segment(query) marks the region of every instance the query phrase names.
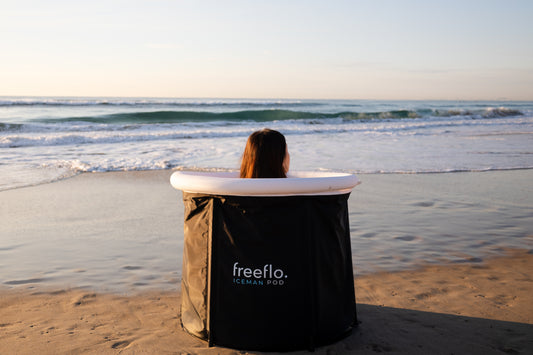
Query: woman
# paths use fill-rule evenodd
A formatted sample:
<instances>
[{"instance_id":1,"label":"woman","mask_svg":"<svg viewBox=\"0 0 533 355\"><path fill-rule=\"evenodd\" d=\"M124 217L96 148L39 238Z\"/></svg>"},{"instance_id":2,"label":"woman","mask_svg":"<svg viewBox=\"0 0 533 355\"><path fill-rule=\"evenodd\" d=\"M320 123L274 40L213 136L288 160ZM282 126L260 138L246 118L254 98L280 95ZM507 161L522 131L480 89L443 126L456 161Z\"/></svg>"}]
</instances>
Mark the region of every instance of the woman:
<instances>
[{"instance_id":1,"label":"woman","mask_svg":"<svg viewBox=\"0 0 533 355\"><path fill-rule=\"evenodd\" d=\"M285 138L282 134L277 131L269 129L264 129L253 133L249 137L243 154L240 171L240 178L287 178L286 173L289 171L290 159Z\"/></svg>"}]
</instances>

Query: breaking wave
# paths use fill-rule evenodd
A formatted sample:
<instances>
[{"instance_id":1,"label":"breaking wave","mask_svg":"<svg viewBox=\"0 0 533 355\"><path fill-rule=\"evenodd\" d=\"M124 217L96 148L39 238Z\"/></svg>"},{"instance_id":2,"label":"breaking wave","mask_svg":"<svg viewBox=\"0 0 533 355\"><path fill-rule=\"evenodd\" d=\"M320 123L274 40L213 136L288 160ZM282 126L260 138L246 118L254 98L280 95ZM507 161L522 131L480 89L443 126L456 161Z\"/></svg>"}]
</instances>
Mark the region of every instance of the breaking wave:
<instances>
[{"instance_id":1,"label":"breaking wave","mask_svg":"<svg viewBox=\"0 0 533 355\"><path fill-rule=\"evenodd\" d=\"M108 123L106 124L121 123L154 124L171 123L223 121L243 121L266 122L285 120L324 119L340 118L346 121L354 120L399 119L407 119L437 117L451 117L456 116L469 117L474 119L522 116L523 112L518 110L502 107L498 108L490 108L477 111L437 110L399 110L379 112L348 112L327 113L272 109L268 110L249 110L217 113L213 112L189 111L163 111L145 112L145 111L82 117L52 118L41 118L34 121L50 123L76 122Z\"/></svg>"}]
</instances>

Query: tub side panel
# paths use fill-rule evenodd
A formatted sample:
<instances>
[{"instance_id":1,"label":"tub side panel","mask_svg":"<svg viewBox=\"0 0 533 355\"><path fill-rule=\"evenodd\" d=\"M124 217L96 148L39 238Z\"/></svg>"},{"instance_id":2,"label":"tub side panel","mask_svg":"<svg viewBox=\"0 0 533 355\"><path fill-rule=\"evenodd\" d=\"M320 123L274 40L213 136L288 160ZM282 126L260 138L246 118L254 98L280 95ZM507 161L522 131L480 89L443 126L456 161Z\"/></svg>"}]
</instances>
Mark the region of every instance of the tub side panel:
<instances>
[{"instance_id":1,"label":"tub side panel","mask_svg":"<svg viewBox=\"0 0 533 355\"><path fill-rule=\"evenodd\" d=\"M306 209L300 197L240 197L224 196L219 199L214 207L213 248L212 309L212 335L214 344L240 349L267 351L290 350L307 348L311 342L312 332L311 327L312 319L310 311L309 286L305 229L301 225L308 223Z\"/></svg>"},{"instance_id":2,"label":"tub side panel","mask_svg":"<svg viewBox=\"0 0 533 355\"><path fill-rule=\"evenodd\" d=\"M184 247L183 251L182 286L181 321L184 328L193 335L205 340L208 335L208 280L210 240L213 209L213 199L209 196L185 193L183 194L184 208Z\"/></svg>"},{"instance_id":3,"label":"tub side panel","mask_svg":"<svg viewBox=\"0 0 533 355\"><path fill-rule=\"evenodd\" d=\"M309 200L310 213L312 217L313 232L310 239L313 260L311 264L314 269L313 274L315 278L313 283L316 305L317 342L321 344L328 343L345 335L356 324L356 309L351 245L350 240L350 229L348 207L347 202L349 195L343 195L318 197Z\"/></svg>"}]
</instances>

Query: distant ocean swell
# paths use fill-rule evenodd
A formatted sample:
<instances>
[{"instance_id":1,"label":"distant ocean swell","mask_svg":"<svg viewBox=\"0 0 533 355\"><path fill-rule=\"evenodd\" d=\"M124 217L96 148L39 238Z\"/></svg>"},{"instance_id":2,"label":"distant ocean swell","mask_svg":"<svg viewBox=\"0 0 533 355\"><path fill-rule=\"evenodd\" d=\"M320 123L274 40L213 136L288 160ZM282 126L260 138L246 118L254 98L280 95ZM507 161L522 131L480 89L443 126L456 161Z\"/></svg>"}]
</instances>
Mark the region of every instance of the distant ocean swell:
<instances>
[{"instance_id":1,"label":"distant ocean swell","mask_svg":"<svg viewBox=\"0 0 533 355\"><path fill-rule=\"evenodd\" d=\"M0 121L0 132L5 131L16 131L20 130L23 126L23 124L15 124L1 123Z\"/></svg>"},{"instance_id":2,"label":"distant ocean swell","mask_svg":"<svg viewBox=\"0 0 533 355\"><path fill-rule=\"evenodd\" d=\"M219 107L231 108L234 107L270 107L324 106L319 102L312 102L297 100L232 100L225 99L221 100L211 99L207 100L183 99L176 100L172 99L126 99L122 98L116 99L90 99L74 98L70 99L44 98L40 99L0 98L0 107L40 107L59 107L63 106L68 107L101 106L106 107L110 106L125 107L155 107L159 106L172 107L202 107L206 108ZM351 104L346 106L355 107L361 106L356 104Z\"/></svg>"},{"instance_id":3,"label":"distant ocean swell","mask_svg":"<svg viewBox=\"0 0 533 355\"><path fill-rule=\"evenodd\" d=\"M188 122L203 122L244 121L265 122L289 120L326 120L339 118L344 121L363 120L408 119L438 117L460 117L481 119L520 116L524 115L523 111L501 107L499 108L486 108L478 111L466 110L432 110L428 109L418 110L398 110L379 112L350 112L352 111L334 113L306 112L274 109L266 110L249 110L217 113L213 112L189 111L161 111L147 112L143 111L81 117L47 118L32 119L33 122L50 123L84 122L114 124L126 123L149 124L181 123ZM20 124L9 124L0 122L0 131L15 130L20 129Z\"/></svg>"}]
</instances>

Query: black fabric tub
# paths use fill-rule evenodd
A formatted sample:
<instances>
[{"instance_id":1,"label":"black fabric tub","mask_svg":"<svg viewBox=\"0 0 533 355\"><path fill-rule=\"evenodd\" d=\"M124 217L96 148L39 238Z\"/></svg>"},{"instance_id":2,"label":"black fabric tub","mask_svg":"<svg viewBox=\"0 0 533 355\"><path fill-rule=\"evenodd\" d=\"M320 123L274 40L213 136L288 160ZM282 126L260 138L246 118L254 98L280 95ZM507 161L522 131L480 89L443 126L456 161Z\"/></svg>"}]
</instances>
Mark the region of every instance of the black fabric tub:
<instances>
[{"instance_id":1,"label":"black fabric tub","mask_svg":"<svg viewBox=\"0 0 533 355\"><path fill-rule=\"evenodd\" d=\"M270 351L283 351L309 349L336 341L347 335L356 324L356 309L347 202L351 189L359 183L356 177L348 174L316 173L297 173L286 179L240 179L232 173L175 172L171 178L172 186L183 191L184 209L184 246L182 282L181 322L186 331L214 345L246 350Z\"/></svg>"}]
</instances>

